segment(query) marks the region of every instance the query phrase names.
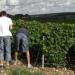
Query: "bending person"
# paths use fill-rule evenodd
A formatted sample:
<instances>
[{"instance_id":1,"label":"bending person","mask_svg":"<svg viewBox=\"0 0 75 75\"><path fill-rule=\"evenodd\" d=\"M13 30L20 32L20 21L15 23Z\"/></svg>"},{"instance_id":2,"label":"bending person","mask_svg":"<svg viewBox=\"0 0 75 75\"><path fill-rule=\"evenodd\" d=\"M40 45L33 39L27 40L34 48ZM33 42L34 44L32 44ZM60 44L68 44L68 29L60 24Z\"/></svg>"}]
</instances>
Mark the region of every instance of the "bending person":
<instances>
[{"instance_id":1,"label":"bending person","mask_svg":"<svg viewBox=\"0 0 75 75\"><path fill-rule=\"evenodd\" d=\"M32 67L30 62L30 58L29 47L29 34L28 30L24 28L20 28L16 33L16 39L17 51L15 53L15 58L16 62L15 60L15 66L17 64L18 56L18 51L22 51L20 52L26 53L27 60L28 64L28 68L31 68ZM20 50L20 49L21 49L22 50Z\"/></svg>"}]
</instances>

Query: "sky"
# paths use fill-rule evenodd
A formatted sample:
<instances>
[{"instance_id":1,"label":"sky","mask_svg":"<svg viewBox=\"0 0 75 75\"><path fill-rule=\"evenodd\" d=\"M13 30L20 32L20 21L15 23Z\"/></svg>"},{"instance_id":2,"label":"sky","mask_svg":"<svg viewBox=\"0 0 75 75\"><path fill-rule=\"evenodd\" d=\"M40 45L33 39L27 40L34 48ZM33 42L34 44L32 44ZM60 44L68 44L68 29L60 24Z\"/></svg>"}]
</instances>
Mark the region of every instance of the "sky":
<instances>
[{"instance_id":1,"label":"sky","mask_svg":"<svg viewBox=\"0 0 75 75\"><path fill-rule=\"evenodd\" d=\"M3 10L7 11L9 14L28 14L30 15L43 14L58 13L63 12L75 12L75 0L0 0L0 11Z\"/></svg>"}]
</instances>

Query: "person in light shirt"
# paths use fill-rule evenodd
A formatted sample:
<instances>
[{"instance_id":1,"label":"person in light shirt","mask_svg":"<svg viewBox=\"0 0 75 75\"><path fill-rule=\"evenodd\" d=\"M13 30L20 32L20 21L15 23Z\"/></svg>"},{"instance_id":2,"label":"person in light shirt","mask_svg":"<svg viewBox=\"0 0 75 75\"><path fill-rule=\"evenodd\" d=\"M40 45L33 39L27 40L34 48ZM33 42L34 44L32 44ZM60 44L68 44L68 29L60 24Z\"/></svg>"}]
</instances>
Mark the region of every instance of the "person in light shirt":
<instances>
[{"instance_id":1,"label":"person in light shirt","mask_svg":"<svg viewBox=\"0 0 75 75\"><path fill-rule=\"evenodd\" d=\"M12 34L11 31L13 23L11 19L12 18L7 17L7 15L6 11L1 11L0 14L0 67L3 67L5 65L3 63L4 59L4 55L5 55L5 59L7 63L6 64L8 67L9 65L10 60L11 62L11 38ZM4 53L5 53L6 54L4 54Z\"/></svg>"}]
</instances>

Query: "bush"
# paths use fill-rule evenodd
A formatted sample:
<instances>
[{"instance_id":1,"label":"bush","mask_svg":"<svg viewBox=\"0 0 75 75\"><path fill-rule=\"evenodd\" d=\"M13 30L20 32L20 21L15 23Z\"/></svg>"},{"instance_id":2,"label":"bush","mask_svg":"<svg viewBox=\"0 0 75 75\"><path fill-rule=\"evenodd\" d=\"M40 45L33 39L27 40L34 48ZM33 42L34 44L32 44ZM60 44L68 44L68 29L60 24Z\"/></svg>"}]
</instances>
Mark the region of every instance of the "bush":
<instances>
[{"instance_id":1,"label":"bush","mask_svg":"<svg viewBox=\"0 0 75 75\"><path fill-rule=\"evenodd\" d=\"M14 27L12 31L14 37L15 35L15 33L17 29L21 27L25 27L29 30L30 34L30 48L32 51L31 50L32 54L31 57L33 60L37 58L36 57L37 51L42 51L42 53L44 53L47 57L47 59L46 57L47 61L53 65L58 66L56 65L65 66L67 63L66 56L69 49L74 43L75 41L75 24L70 24L63 22L59 23L61 22L51 22L50 20L46 21L41 19L39 20L35 19L25 20L27 19L23 19L17 18L19 19L13 19L14 24L13 28ZM13 41L13 46L11 47L15 48L15 44ZM38 57L41 58L41 57L42 56ZM14 38L13 39L14 41ZM41 55L41 52L40 53Z\"/></svg>"}]
</instances>

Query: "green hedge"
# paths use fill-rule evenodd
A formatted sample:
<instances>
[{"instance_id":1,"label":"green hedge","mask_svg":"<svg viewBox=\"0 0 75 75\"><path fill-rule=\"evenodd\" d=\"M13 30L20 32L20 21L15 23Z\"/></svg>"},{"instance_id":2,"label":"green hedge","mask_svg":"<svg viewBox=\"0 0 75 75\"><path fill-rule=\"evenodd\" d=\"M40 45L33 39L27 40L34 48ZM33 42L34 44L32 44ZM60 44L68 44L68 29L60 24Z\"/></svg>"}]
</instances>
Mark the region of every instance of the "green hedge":
<instances>
[{"instance_id":1,"label":"green hedge","mask_svg":"<svg viewBox=\"0 0 75 75\"><path fill-rule=\"evenodd\" d=\"M23 19L17 18L19 19L13 19L14 24L12 32L14 37L15 35L15 33L17 29L21 27L25 27L29 30L30 34L30 49L35 51L32 51L32 55L31 57L32 59L36 59L37 50L38 52L39 50L41 55L41 51L47 56L46 61L48 61L48 62L52 64L50 65L56 65L54 66L60 65L65 66L67 63L66 57L67 53L68 52L70 47L75 43L75 24L72 24L68 23L70 24L63 22L51 22L51 20L48 20L48 21L40 19L41 20L34 19L30 20L32 19L29 20ZM15 45L14 40L13 42L13 48ZM40 57L41 59L41 56Z\"/></svg>"}]
</instances>

